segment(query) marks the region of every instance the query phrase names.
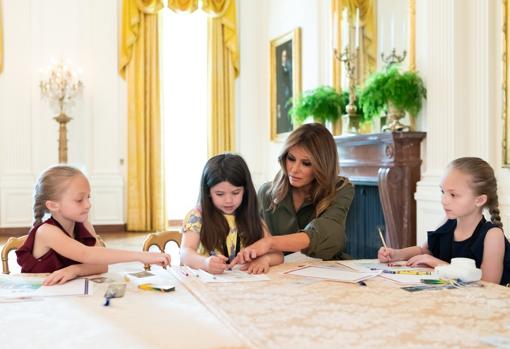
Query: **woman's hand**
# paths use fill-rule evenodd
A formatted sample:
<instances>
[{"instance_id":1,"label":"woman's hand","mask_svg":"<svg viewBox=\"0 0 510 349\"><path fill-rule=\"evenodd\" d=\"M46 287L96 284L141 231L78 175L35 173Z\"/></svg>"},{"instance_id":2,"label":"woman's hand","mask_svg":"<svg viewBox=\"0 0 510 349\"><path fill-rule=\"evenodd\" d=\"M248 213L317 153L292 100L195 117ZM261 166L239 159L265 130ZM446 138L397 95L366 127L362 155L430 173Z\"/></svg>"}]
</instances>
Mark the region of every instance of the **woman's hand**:
<instances>
[{"instance_id":1,"label":"woman's hand","mask_svg":"<svg viewBox=\"0 0 510 349\"><path fill-rule=\"evenodd\" d=\"M433 268L439 265L449 264L445 262L428 254L421 254L413 257L408 260L406 265L415 267L421 265L426 265Z\"/></svg>"},{"instance_id":2,"label":"woman's hand","mask_svg":"<svg viewBox=\"0 0 510 349\"><path fill-rule=\"evenodd\" d=\"M75 267L75 265L73 265L57 270L52 273L43 281L43 285L45 286L49 286L57 284L63 284L79 276Z\"/></svg>"},{"instance_id":3,"label":"woman's hand","mask_svg":"<svg viewBox=\"0 0 510 349\"><path fill-rule=\"evenodd\" d=\"M382 247L381 247L378 252L378 260L383 263L392 262L400 260L398 257L398 250L390 248Z\"/></svg>"},{"instance_id":4,"label":"woman's hand","mask_svg":"<svg viewBox=\"0 0 510 349\"><path fill-rule=\"evenodd\" d=\"M204 270L212 274L220 274L224 272L228 267L229 266L225 263L228 261L228 258L224 256L220 255L217 255L206 258L204 265Z\"/></svg>"},{"instance_id":5,"label":"woman's hand","mask_svg":"<svg viewBox=\"0 0 510 349\"><path fill-rule=\"evenodd\" d=\"M270 236L266 236L252 244L241 250L231 264L232 266L236 264L244 264L250 262L254 260L258 257L267 254L271 249L272 241Z\"/></svg>"},{"instance_id":6,"label":"woman's hand","mask_svg":"<svg viewBox=\"0 0 510 349\"><path fill-rule=\"evenodd\" d=\"M266 273L269 271L270 265L270 260L269 256L265 255L264 255L252 261L242 265L240 269L244 271L246 271L251 274L257 274Z\"/></svg>"},{"instance_id":7,"label":"woman's hand","mask_svg":"<svg viewBox=\"0 0 510 349\"><path fill-rule=\"evenodd\" d=\"M142 257L140 261L144 264L152 264L161 266L165 268L171 263L171 256L165 253L151 252L142 252Z\"/></svg>"}]
</instances>

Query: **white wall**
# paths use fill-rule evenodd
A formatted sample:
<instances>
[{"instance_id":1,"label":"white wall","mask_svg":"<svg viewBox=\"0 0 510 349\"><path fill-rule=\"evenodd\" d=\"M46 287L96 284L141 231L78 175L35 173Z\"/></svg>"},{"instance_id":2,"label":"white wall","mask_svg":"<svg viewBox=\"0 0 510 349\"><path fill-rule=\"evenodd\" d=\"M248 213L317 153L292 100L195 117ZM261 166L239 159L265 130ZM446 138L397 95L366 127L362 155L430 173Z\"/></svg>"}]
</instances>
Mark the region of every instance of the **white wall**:
<instances>
[{"instance_id":1,"label":"white wall","mask_svg":"<svg viewBox=\"0 0 510 349\"><path fill-rule=\"evenodd\" d=\"M238 150L245 158L250 166L256 186L273 178L278 169L277 157L283 145L282 141L270 142L270 103L269 94L270 82L269 77L270 41L301 26L302 65L301 72L303 90L311 89L323 84L330 84L330 57L327 52L330 44L330 0L261 0L255 1L239 0L238 15L240 26L241 74L238 84L237 125L237 138Z\"/></svg>"},{"instance_id":2,"label":"white wall","mask_svg":"<svg viewBox=\"0 0 510 349\"><path fill-rule=\"evenodd\" d=\"M444 218L440 202L439 187L441 175L447 163L457 157L470 155L484 157L495 169L498 177L500 207L504 226L510 226L510 170L501 166L502 121L501 116L502 97L501 93L502 73L501 51L502 3L495 1L467 0L416 0L416 55L417 67L425 81L428 91L428 97L417 121L418 130L427 131L427 137L422 146L422 176L415 195L417 202L417 239L420 243L426 240L426 231L436 228ZM269 40L300 26L302 30L302 71L303 91L330 81L329 30L330 21L329 12L330 1L265 0L256 2L240 0L241 54L240 104L238 108L239 148L250 164L257 184L272 178L277 170L276 158L282 143L269 142Z\"/></svg>"},{"instance_id":3,"label":"white wall","mask_svg":"<svg viewBox=\"0 0 510 349\"><path fill-rule=\"evenodd\" d=\"M68 125L68 163L84 167L91 181L93 206L91 217L94 224L124 224L124 190L123 167L120 162L125 158L125 84L117 75L117 54L118 2L97 0L7 0L2 2L4 21L4 70L0 78L0 227L30 226L32 218L32 190L36 177L42 170L58 161L58 125L52 118L56 115L41 97L38 85L40 78L40 69L47 67L52 60L68 59L83 70L84 90L70 114L73 119Z\"/></svg>"},{"instance_id":4,"label":"white wall","mask_svg":"<svg viewBox=\"0 0 510 349\"><path fill-rule=\"evenodd\" d=\"M417 239L419 243L426 241L426 231L436 228L443 220L444 214L440 205L439 185L443 170L449 161L462 156L478 156L488 161L497 173L503 224L508 228L510 212L509 188L510 180L509 170L501 167L502 122L501 115L502 97L501 93L502 73L501 46L502 34L502 2L471 0L467 1L417 0L417 67L424 76L428 90L428 99L420 121L421 129L427 131L427 137L424 148L422 178L418 185L415 197L417 201Z\"/></svg>"},{"instance_id":5,"label":"white wall","mask_svg":"<svg viewBox=\"0 0 510 349\"><path fill-rule=\"evenodd\" d=\"M83 69L84 91L71 115L73 119L69 125L69 162L85 166L91 179L93 202L92 220L96 224L124 224L124 166L119 162L126 157L125 84L117 75L117 32L120 1L84 0L3 0L5 60L4 72L0 76L0 227L28 226L31 221L31 195L35 178L41 170L57 161L57 125L46 102L41 99L38 87L40 69L46 67L52 59L68 58ZM443 169L450 160L460 156L475 155L487 159L497 171L504 226L510 225L510 170L501 167L501 70L501 2L474 0L417 0L417 66L427 85L428 97L418 121L418 128L428 132L423 147L422 177L416 192L417 206L418 242L424 241L426 230L432 229L443 220L438 187ZM241 55L241 76L237 83L237 143L239 152L246 158L257 186L273 177L278 168L276 158L283 143L269 141L269 41L298 27L302 28L302 89L306 90L330 82L330 0L238 0L239 35Z\"/></svg>"}]
</instances>

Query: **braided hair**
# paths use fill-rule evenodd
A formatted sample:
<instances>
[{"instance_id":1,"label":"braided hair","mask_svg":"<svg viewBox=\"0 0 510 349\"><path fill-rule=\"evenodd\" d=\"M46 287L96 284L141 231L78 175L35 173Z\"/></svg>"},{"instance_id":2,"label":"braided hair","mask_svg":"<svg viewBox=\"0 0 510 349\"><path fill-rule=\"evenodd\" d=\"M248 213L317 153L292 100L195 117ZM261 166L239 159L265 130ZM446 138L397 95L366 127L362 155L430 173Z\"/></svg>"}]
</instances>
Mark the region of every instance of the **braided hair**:
<instances>
[{"instance_id":1,"label":"braided hair","mask_svg":"<svg viewBox=\"0 0 510 349\"><path fill-rule=\"evenodd\" d=\"M50 200L54 201L59 199L61 194L65 191L70 180L76 176L84 174L79 169L65 165L56 165L45 170L38 178L34 188L33 199L33 211L34 225L40 224L45 214L49 212L46 206L46 201Z\"/></svg>"},{"instance_id":2,"label":"braided hair","mask_svg":"<svg viewBox=\"0 0 510 349\"><path fill-rule=\"evenodd\" d=\"M487 201L484 206L489 210L491 222L502 229L497 190L497 182L492 167L485 161L476 157L462 157L451 162L448 167L451 168L456 169L472 177L471 186L474 192L477 196L482 195L487 195Z\"/></svg>"}]
</instances>

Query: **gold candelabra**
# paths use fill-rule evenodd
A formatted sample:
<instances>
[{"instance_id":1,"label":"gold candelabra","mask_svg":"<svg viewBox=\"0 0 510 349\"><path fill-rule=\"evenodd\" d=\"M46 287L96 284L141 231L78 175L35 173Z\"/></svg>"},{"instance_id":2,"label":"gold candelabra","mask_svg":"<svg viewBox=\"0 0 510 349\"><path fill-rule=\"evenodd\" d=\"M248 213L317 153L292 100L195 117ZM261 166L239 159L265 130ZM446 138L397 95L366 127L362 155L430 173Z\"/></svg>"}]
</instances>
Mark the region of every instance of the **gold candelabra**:
<instances>
[{"instance_id":1,"label":"gold candelabra","mask_svg":"<svg viewBox=\"0 0 510 349\"><path fill-rule=\"evenodd\" d=\"M385 56L384 52L381 53L381 58L384 63L388 66L389 66L402 63L405 59L407 54L406 50L403 51L402 55L397 55L396 50L397 49L393 48L389 55Z\"/></svg>"},{"instance_id":2,"label":"gold candelabra","mask_svg":"<svg viewBox=\"0 0 510 349\"><path fill-rule=\"evenodd\" d=\"M59 163L67 163L67 123L72 120L65 112L73 103L74 99L83 87L83 83L79 78L77 72L72 68L70 64L61 61L53 64L43 72L46 78L39 82L42 96L48 99L51 107L58 111L58 115L54 118L59 124L59 138L58 143L59 159Z\"/></svg>"},{"instance_id":3,"label":"gold candelabra","mask_svg":"<svg viewBox=\"0 0 510 349\"><path fill-rule=\"evenodd\" d=\"M356 93L355 88L356 88L355 65L359 49L357 47L356 52L352 52L347 45L340 55L335 48L335 57L342 62L345 66L346 75L349 82L349 102L346 108L346 114L343 115L342 120L342 135L357 134L359 129L359 115L357 114L356 101Z\"/></svg>"}]
</instances>

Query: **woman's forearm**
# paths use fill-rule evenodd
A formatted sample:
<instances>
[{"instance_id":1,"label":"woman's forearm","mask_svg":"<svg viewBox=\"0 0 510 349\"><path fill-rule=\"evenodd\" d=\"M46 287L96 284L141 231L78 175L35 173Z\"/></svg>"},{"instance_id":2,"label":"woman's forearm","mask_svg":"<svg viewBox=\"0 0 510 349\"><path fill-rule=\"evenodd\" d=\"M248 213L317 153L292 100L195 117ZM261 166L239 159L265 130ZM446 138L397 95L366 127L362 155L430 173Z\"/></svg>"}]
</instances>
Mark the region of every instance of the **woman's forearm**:
<instances>
[{"instance_id":1,"label":"woman's forearm","mask_svg":"<svg viewBox=\"0 0 510 349\"><path fill-rule=\"evenodd\" d=\"M295 252L300 251L309 247L310 243L310 239L306 233L302 232L297 233L279 236L274 236L270 237L271 241L271 251L288 252Z\"/></svg>"}]
</instances>

